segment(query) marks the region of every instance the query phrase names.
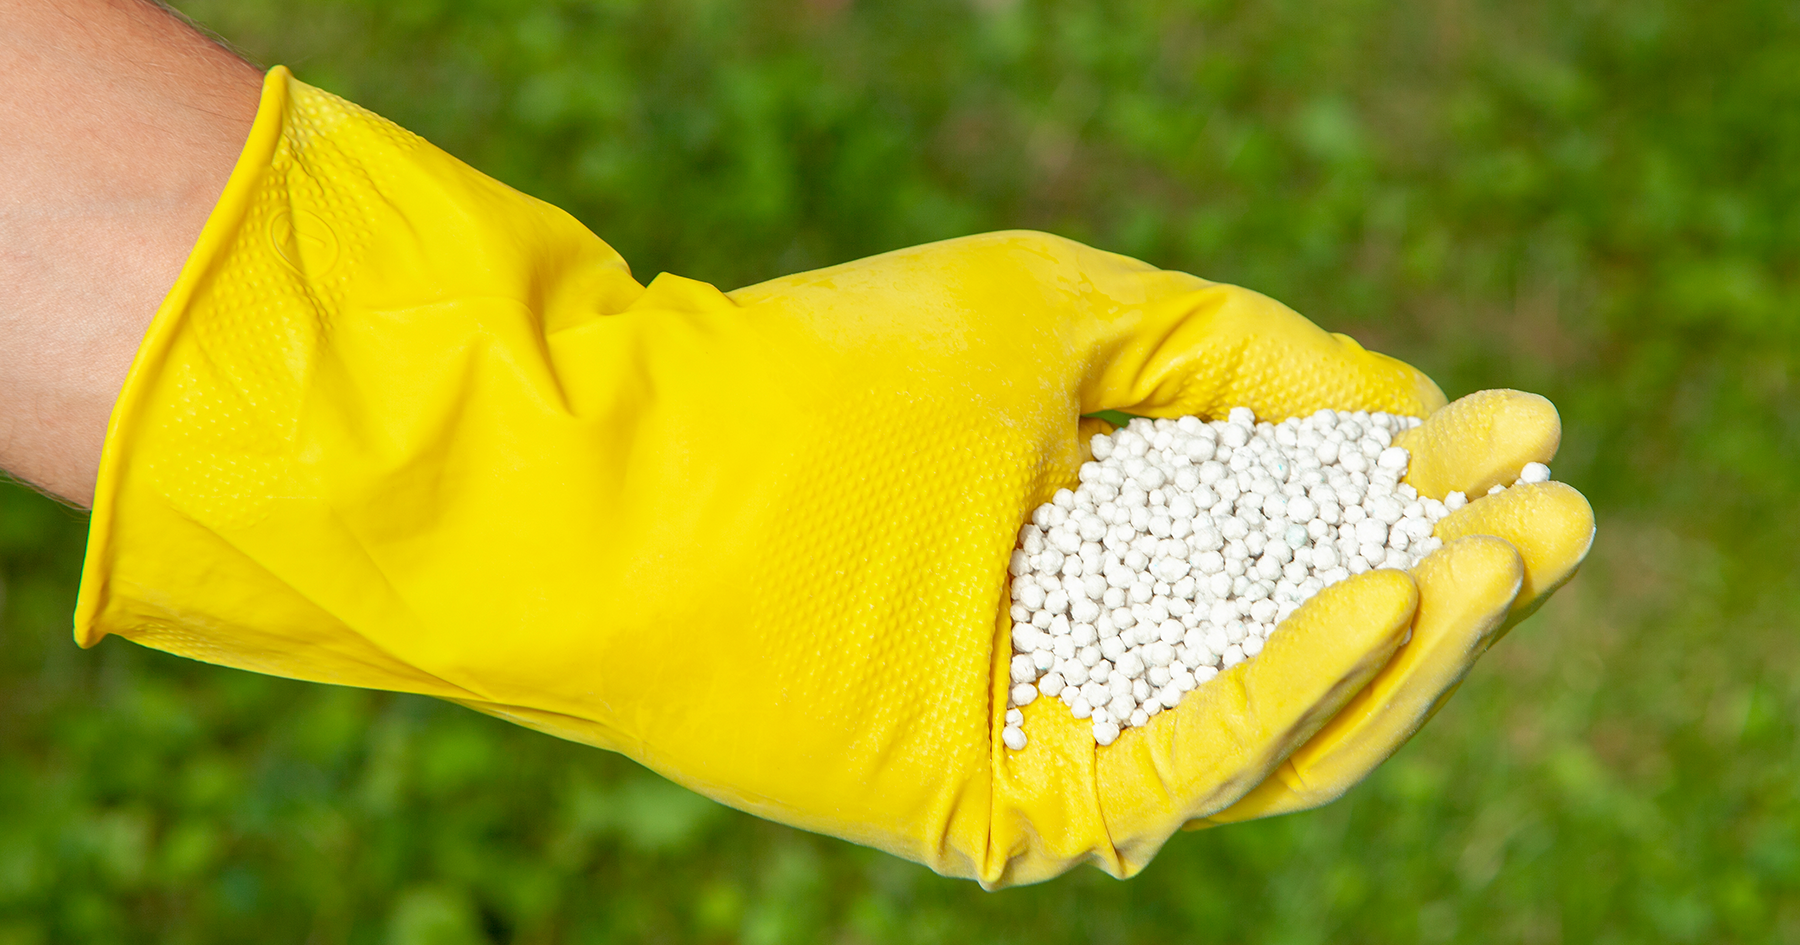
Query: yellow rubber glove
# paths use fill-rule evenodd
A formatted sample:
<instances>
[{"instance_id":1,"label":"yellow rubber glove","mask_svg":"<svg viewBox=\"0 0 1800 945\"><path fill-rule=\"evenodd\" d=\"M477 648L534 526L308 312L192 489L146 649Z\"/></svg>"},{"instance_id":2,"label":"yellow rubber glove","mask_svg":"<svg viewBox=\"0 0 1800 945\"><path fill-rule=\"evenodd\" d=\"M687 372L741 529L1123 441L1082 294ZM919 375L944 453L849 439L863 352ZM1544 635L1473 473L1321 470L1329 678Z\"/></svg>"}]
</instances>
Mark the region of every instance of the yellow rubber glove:
<instances>
[{"instance_id":1,"label":"yellow rubber glove","mask_svg":"<svg viewBox=\"0 0 1800 945\"><path fill-rule=\"evenodd\" d=\"M1238 403L1275 418L1331 405L1430 414L1444 398L1418 371L1323 332L1271 299L1035 233L1000 233L920 247L726 293L668 274L641 287L611 249L565 214L484 177L380 118L296 81L271 71L255 128L221 201L145 341L115 412L103 461L75 631L85 646L111 633L199 659L298 678L434 695L629 756L712 798L777 820L859 841L991 886L1045 879L1083 861L1129 876L1180 826L1305 806L1340 792L1408 735L1489 638L1522 582L1552 586L1580 557L1528 539L1592 529L1579 510L1506 492L1445 520L1439 534L1500 534L1452 542L1411 576L1377 570L1330 588L1293 614L1261 653L1105 750L1053 699L1026 708L1027 750L1000 746L1009 654L1005 568L1020 523L1058 488L1073 483L1092 411L1215 415ZM1520 465L1504 405L1485 411L1445 411L1413 433L1422 472L1440 460L1445 483ZM1365 721L1340 722L1353 696Z\"/></svg>"}]
</instances>

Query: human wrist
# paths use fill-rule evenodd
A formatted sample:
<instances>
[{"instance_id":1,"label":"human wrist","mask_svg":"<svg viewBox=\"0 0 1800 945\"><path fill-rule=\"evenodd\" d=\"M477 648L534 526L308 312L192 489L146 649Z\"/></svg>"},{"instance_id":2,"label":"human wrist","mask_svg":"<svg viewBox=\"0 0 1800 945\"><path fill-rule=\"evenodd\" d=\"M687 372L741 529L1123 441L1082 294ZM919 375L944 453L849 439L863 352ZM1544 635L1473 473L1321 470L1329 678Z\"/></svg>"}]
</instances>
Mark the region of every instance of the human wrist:
<instances>
[{"instance_id":1,"label":"human wrist","mask_svg":"<svg viewBox=\"0 0 1800 945\"><path fill-rule=\"evenodd\" d=\"M108 418L143 333L176 276L230 171L255 111L259 81L256 71L162 10L138 0L90 0L56 5L0 0L7 28L0 38L0 72L8 76L8 94L0 100L0 283L8 287L0 320L0 467L67 501L90 503Z\"/></svg>"}]
</instances>

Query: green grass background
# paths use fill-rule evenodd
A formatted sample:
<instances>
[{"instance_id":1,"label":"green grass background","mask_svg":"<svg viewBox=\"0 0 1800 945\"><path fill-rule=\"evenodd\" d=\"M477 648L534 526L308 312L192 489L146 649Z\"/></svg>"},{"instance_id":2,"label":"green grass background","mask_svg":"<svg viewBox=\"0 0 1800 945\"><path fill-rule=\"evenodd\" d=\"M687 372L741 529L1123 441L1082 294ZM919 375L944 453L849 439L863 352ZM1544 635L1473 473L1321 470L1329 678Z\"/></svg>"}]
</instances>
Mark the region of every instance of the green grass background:
<instances>
[{"instance_id":1,"label":"green grass background","mask_svg":"<svg viewBox=\"0 0 1800 945\"><path fill-rule=\"evenodd\" d=\"M1800 942L1800 388L1800 7L1792 2L1373 0L907 0L189 0L178 5L256 58L373 107L508 183L568 208L623 252L643 279L665 269L728 287L909 244L993 228L1033 226L1277 296L1322 324L1418 364L1455 396L1492 385L1538 390L1560 405L1566 436L1555 473L1590 496L1602 525L1585 572L1488 657L1436 722L1365 783L1325 810L1175 838L1142 877L1122 883L1087 869L1037 887L992 894L883 855L758 821L677 789L625 761L423 699L298 684L181 661L116 640L78 651L68 633L85 520L15 487L0 492L0 943L961 942Z\"/></svg>"}]
</instances>

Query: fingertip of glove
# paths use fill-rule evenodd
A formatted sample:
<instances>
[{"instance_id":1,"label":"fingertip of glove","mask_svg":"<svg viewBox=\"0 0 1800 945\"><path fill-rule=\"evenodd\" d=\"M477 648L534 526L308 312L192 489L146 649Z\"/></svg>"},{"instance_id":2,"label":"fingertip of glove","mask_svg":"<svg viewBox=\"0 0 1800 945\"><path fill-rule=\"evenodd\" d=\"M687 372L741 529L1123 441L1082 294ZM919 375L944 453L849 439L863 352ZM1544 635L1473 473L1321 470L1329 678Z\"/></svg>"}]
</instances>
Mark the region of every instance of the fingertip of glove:
<instances>
[{"instance_id":1,"label":"fingertip of glove","mask_svg":"<svg viewBox=\"0 0 1800 945\"><path fill-rule=\"evenodd\" d=\"M1378 568L1326 588L1310 599L1285 621L1270 638L1269 648L1278 653L1288 647L1302 647L1316 652L1321 646L1341 646L1352 650L1380 643L1383 636L1405 627L1418 601L1418 587L1404 571Z\"/></svg>"},{"instance_id":2,"label":"fingertip of glove","mask_svg":"<svg viewBox=\"0 0 1800 945\"><path fill-rule=\"evenodd\" d=\"M1318 699L1324 720L1369 679L1406 640L1419 599L1419 590L1410 575L1397 570L1377 569L1328 587L1313 597L1275 630L1261 654L1245 667L1247 689L1262 693L1306 693Z\"/></svg>"},{"instance_id":3,"label":"fingertip of glove","mask_svg":"<svg viewBox=\"0 0 1800 945\"><path fill-rule=\"evenodd\" d=\"M1511 542L1491 535L1470 535L1451 541L1419 562L1412 571L1420 593L1419 613L1414 623L1415 646L1421 635L1438 636L1459 631L1484 637L1511 606L1522 588L1525 577L1524 557Z\"/></svg>"},{"instance_id":4,"label":"fingertip of glove","mask_svg":"<svg viewBox=\"0 0 1800 945\"><path fill-rule=\"evenodd\" d=\"M1454 490L1478 496L1496 485L1512 484L1522 467L1531 462L1550 463L1559 448L1561 433L1560 418L1554 404L1540 395L1507 389L1477 391L1430 414L1424 423L1395 439L1412 454L1406 481L1427 496L1439 498Z\"/></svg>"},{"instance_id":5,"label":"fingertip of glove","mask_svg":"<svg viewBox=\"0 0 1800 945\"><path fill-rule=\"evenodd\" d=\"M1520 589L1513 605L1514 612L1531 607L1570 578L1590 551L1596 529L1592 507L1580 492L1565 483L1553 482L1516 485L1495 495L1481 497L1439 522L1434 535L1449 544L1467 536L1484 535L1502 539L1515 548L1522 562L1523 572Z\"/></svg>"}]
</instances>

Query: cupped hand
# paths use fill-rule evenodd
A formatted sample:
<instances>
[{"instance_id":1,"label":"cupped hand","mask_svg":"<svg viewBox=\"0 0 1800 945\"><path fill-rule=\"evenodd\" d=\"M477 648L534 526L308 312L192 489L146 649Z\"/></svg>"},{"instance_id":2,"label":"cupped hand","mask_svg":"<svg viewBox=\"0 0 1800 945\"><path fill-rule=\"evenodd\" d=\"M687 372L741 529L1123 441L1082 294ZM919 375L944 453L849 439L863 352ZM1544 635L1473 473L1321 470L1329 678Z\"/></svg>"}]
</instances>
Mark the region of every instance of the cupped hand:
<instances>
[{"instance_id":1,"label":"cupped hand","mask_svg":"<svg viewBox=\"0 0 1800 945\"><path fill-rule=\"evenodd\" d=\"M1006 567L1021 522L1076 475L1095 411L1215 417L1240 404L1271 420L1333 406L1429 416L1407 439L1420 491L1475 490L1555 451L1555 415L1541 399L1496 392L1452 404L1418 371L1324 331L1269 298L1036 233L996 233L918 247L728 292L670 275L639 285L617 254L567 215L491 181L398 128L273 70L246 151L132 368L107 438L76 624L85 645L113 632L177 654L297 678L429 694L630 756L711 798L785 823L840 836L995 886L1042 880L1086 861L1122 877L1141 869L1177 828L1303 808L1340 794L1412 733L1510 619L1566 578L1586 550L1592 515L1574 490L1548 483L1477 500L1438 526L1448 544L1409 573L1376 570L1329 588L1289 617L1262 652L1104 749L1052 699L1026 707L1029 746L1015 753L1001 745L1009 650Z\"/></svg>"}]
</instances>

